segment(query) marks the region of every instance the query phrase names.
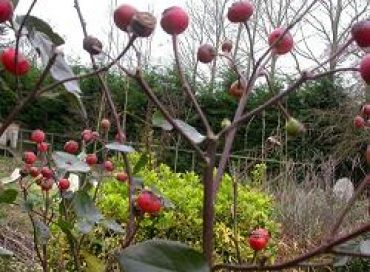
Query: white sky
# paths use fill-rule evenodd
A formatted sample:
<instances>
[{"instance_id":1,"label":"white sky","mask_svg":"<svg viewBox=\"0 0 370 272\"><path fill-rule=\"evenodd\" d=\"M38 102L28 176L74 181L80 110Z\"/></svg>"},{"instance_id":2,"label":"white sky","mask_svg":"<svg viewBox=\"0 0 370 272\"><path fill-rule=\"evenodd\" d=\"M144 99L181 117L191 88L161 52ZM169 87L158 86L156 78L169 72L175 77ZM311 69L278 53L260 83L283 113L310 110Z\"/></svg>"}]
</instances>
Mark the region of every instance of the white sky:
<instances>
[{"instance_id":1,"label":"white sky","mask_svg":"<svg viewBox=\"0 0 370 272\"><path fill-rule=\"evenodd\" d=\"M40 18L47 22L51 25L55 32L62 36L65 41L64 50L67 56L71 56L75 59L81 57L82 61L87 60L87 55L82 49L82 32L76 11L74 7L74 0L38 0L38 1L31 14ZM97 37L104 42L109 32L112 15L109 8L112 2L114 7L124 3L131 4L139 10L145 11L150 10L154 11L154 15L159 19L163 10L174 5L185 7L185 0L104 0L80 0L79 2L86 22L89 34ZM159 26L157 26L154 38L154 47L158 47L164 39L168 39L168 35L165 34ZM33 0L21 0L15 12L18 16L26 13L29 6Z\"/></svg>"}]
</instances>

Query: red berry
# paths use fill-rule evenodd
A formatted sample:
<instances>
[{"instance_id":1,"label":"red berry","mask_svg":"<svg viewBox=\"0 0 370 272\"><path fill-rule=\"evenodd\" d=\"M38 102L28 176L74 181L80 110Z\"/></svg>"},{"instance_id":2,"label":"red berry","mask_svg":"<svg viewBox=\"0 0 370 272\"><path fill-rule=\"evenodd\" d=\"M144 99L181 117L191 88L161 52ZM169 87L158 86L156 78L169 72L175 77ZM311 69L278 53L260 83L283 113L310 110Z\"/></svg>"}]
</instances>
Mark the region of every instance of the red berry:
<instances>
[{"instance_id":1,"label":"red berry","mask_svg":"<svg viewBox=\"0 0 370 272\"><path fill-rule=\"evenodd\" d=\"M22 170L21 168L20 174L26 176L26 175L30 174L30 170L31 166L30 164L25 164L24 166L23 164Z\"/></svg>"},{"instance_id":2,"label":"red berry","mask_svg":"<svg viewBox=\"0 0 370 272\"><path fill-rule=\"evenodd\" d=\"M4 22L9 20L11 19L13 15L13 11L14 9L12 1L8 0L0 0L0 23L4 23Z\"/></svg>"},{"instance_id":3,"label":"red berry","mask_svg":"<svg viewBox=\"0 0 370 272\"><path fill-rule=\"evenodd\" d=\"M82 133L82 137L85 142L88 142L92 140L93 138L93 134L91 130L86 129L86 131L85 129Z\"/></svg>"},{"instance_id":4,"label":"red berry","mask_svg":"<svg viewBox=\"0 0 370 272\"><path fill-rule=\"evenodd\" d=\"M53 183L52 179L48 178L44 178L44 180L43 178L40 184L42 190L45 191L50 191L48 190L52 189L53 185Z\"/></svg>"},{"instance_id":5,"label":"red berry","mask_svg":"<svg viewBox=\"0 0 370 272\"><path fill-rule=\"evenodd\" d=\"M284 34L284 36L280 39L280 38L286 30L285 28L277 28L271 32L268 38L268 42L270 46L274 43L273 49L272 47L273 52L279 55L282 55L287 53L291 51L294 43L292 35L288 32ZM280 40L276 43L274 42L278 40L279 38Z\"/></svg>"},{"instance_id":6,"label":"red berry","mask_svg":"<svg viewBox=\"0 0 370 272\"><path fill-rule=\"evenodd\" d=\"M252 233L255 235L261 236L266 238L268 239L270 238L270 234L268 230L264 228L259 228L255 229Z\"/></svg>"},{"instance_id":7,"label":"red berry","mask_svg":"<svg viewBox=\"0 0 370 272\"><path fill-rule=\"evenodd\" d=\"M125 4L123 4L116 8L116 9L114 12L114 21L117 27L122 30L124 31L128 31L128 27L134 15L136 14L137 10L133 7L131 5Z\"/></svg>"},{"instance_id":8,"label":"red berry","mask_svg":"<svg viewBox=\"0 0 370 272\"><path fill-rule=\"evenodd\" d=\"M66 142L64 146L64 151L68 153L73 154L77 153L77 152L79 148L79 144L75 141L71 140L67 142Z\"/></svg>"},{"instance_id":9,"label":"red berry","mask_svg":"<svg viewBox=\"0 0 370 272\"><path fill-rule=\"evenodd\" d=\"M370 54L366 54L362 59L360 63L359 71L362 78L367 84L370 84Z\"/></svg>"},{"instance_id":10,"label":"red berry","mask_svg":"<svg viewBox=\"0 0 370 272\"><path fill-rule=\"evenodd\" d=\"M109 172L113 171L114 169L114 165L111 161L107 160L109 161L105 161L103 164L105 170Z\"/></svg>"},{"instance_id":11,"label":"red berry","mask_svg":"<svg viewBox=\"0 0 370 272\"><path fill-rule=\"evenodd\" d=\"M231 41L227 40L225 41L224 41L221 47L222 51L222 52L226 53L230 53L232 49L233 46Z\"/></svg>"},{"instance_id":12,"label":"red berry","mask_svg":"<svg viewBox=\"0 0 370 272\"><path fill-rule=\"evenodd\" d=\"M69 189L70 185L70 181L67 179L62 179L60 180L59 181L58 186L61 191L64 191Z\"/></svg>"},{"instance_id":13,"label":"red berry","mask_svg":"<svg viewBox=\"0 0 370 272\"><path fill-rule=\"evenodd\" d=\"M53 172L50 168L46 167L42 167L41 172L41 173L45 179L49 179L52 178L53 174Z\"/></svg>"},{"instance_id":14,"label":"red berry","mask_svg":"<svg viewBox=\"0 0 370 272\"><path fill-rule=\"evenodd\" d=\"M365 122L364 118L358 115L358 116L355 117L353 121L354 127L357 129L361 129L365 127Z\"/></svg>"},{"instance_id":15,"label":"red berry","mask_svg":"<svg viewBox=\"0 0 370 272\"><path fill-rule=\"evenodd\" d=\"M231 23L243 23L247 21L253 14L254 10L254 7L252 3L248 1L240 1L233 3L229 8L228 10L227 17Z\"/></svg>"},{"instance_id":16,"label":"red berry","mask_svg":"<svg viewBox=\"0 0 370 272\"><path fill-rule=\"evenodd\" d=\"M362 114L366 116L370 116L370 104L365 104L362 108Z\"/></svg>"},{"instance_id":17,"label":"red berry","mask_svg":"<svg viewBox=\"0 0 370 272\"><path fill-rule=\"evenodd\" d=\"M31 165L37 160L37 156L33 153L35 152L31 152L27 151L29 152L24 152L23 157L24 162L28 164L32 164Z\"/></svg>"},{"instance_id":18,"label":"red berry","mask_svg":"<svg viewBox=\"0 0 370 272\"><path fill-rule=\"evenodd\" d=\"M187 28L189 24L189 17L186 11L185 12L182 8L175 6L174 6L167 9L162 13L162 17L160 23L162 27L165 32L171 35L175 35L183 33Z\"/></svg>"},{"instance_id":19,"label":"red berry","mask_svg":"<svg viewBox=\"0 0 370 272\"><path fill-rule=\"evenodd\" d=\"M208 63L212 62L216 55L216 51L213 46L212 46L208 44L203 44L205 45L202 45L198 48L197 57L200 62L204 63Z\"/></svg>"},{"instance_id":20,"label":"red berry","mask_svg":"<svg viewBox=\"0 0 370 272\"><path fill-rule=\"evenodd\" d=\"M86 157L86 163L91 166L91 165L95 165L98 161L98 159L96 155L97 154L88 154Z\"/></svg>"},{"instance_id":21,"label":"red berry","mask_svg":"<svg viewBox=\"0 0 370 272\"><path fill-rule=\"evenodd\" d=\"M33 142L38 143L42 143L45 139L45 134L42 130L36 129L38 130L34 130L31 134L31 137L30 138Z\"/></svg>"},{"instance_id":22,"label":"red berry","mask_svg":"<svg viewBox=\"0 0 370 272\"><path fill-rule=\"evenodd\" d=\"M43 143L39 143L37 146L38 151L42 153L43 153L47 152L48 148L48 144L45 142L41 142Z\"/></svg>"},{"instance_id":23,"label":"red berry","mask_svg":"<svg viewBox=\"0 0 370 272\"><path fill-rule=\"evenodd\" d=\"M151 192L147 191L143 191L145 192L141 192L137 198L136 202L138 207L142 212L147 213L153 214L158 213L161 209L162 205L160 199L155 195Z\"/></svg>"},{"instance_id":24,"label":"red berry","mask_svg":"<svg viewBox=\"0 0 370 272\"><path fill-rule=\"evenodd\" d=\"M357 23L352 26L351 33L353 38L359 47L370 47L370 20L365 20Z\"/></svg>"},{"instance_id":25,"label":"red berry","mask_svg":"<svg viewBox=\"0 0 370 272\"><path fill-rule=\"evenodd\" d=\"M9 49L4 49L1 55L1 61L5 69L6 70L14 75L16 75L20 76L24 75L29 71L30 67L30 65L28 61L25 57L21 52L18 52L17 63L16 65L15 60L15 49L13 48L7 48Z\"/></svg>"},{"instance_id":26,"label":"red berry","mask_svg":"<svg viewBox=\"0 0 370 272\"><path fill-rule=\"evenodd\" d=\"M120 172L116 174L116 178L117 180L122 182L126 182L128 178L128 175L124 172Z\"/></svg>"},{"instance_id":27,"label":"red berry","mask_svg":"<svg viewBox=\"0 0 370 272\"><path fill-rule=\"evenodd\" d=\"M262 236L254 235L253 234L249 237L248 241L250 246L253 250L258 251L265 249L268 243L268 239L266 237Z\"/></svg>"},{"instance_id":28,"label":"red berry","mask_svg":"<svg viewBox=\"0 0 370 272\"><path fill-rule=\"evenodd\" d=\"M40 172L38 168L36 167L31 167L30 170L30 175L35 178L39 176L40 174Z\"/></svg>"},{"instance_id":29,"label":"red berry","mask_svg":"<svg viewBox=\"0 0 370 272\"><path fill-rule=\"evenodd\" d=\"M109 120L107 119L102 119L101 124L102 129L106 131L109 130L110 126L111 125Z\"/></svg>"}]
</instances>

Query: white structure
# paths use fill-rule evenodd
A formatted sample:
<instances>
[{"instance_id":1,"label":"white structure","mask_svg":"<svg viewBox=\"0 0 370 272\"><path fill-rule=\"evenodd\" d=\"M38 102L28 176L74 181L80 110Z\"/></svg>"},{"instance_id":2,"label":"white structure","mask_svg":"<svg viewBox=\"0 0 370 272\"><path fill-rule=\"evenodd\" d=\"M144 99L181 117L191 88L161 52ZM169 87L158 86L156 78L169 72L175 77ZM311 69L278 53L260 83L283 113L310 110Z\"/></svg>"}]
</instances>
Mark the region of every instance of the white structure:
<instances>
[{"instance_id":1,"label":"white structure","mask_svg":"<svg viewBox=\"0 0 370 272\"><path fill-rule=\"evenodd\" d=\"M13 123L8 127L0 138L0 145L7 146L9 145L11 148L16 149L18 140L19 130L19 125ZM0 122L0 128L2 124Z\"/></svg>"},{"instance_id":2,"label":"white structure","mask_svg":"<svg viewBox=\"0 0 370 272\"><path fill-rule=\"evenodd\" d=\"M348 202L354 194L354 186L350 179L345 177L346 178L341 178L337 180L333 188L333 192L335 196L343 200Z\"/></svg>"}]
</instances>

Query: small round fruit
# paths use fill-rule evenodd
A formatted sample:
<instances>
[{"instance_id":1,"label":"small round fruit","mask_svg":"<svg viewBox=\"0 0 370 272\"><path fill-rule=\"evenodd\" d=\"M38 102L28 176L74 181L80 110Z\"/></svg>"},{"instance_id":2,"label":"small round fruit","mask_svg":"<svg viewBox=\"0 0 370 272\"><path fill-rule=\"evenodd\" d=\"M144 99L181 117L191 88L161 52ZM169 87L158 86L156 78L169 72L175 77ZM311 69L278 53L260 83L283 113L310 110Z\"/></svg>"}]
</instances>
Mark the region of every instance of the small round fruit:
<instances>
[{"instance_id":1,"label":"small round fruit","mask_svg":"<svg viewBox=\"0 0 370 272\"><path fill-rule=\"evenodd\" d=\"M353 123L354 127L357 129L361 129L365 127L365 121L363 117L358 115L354 118Z\"/></svg>"},{"instance_id":2,"label":"small round fruit","mask_svg":"<svg viewBox=\"0 0 370 272\"><path fill-rule=\"evenodd\" d=\"M61 191L63 191L68 190L70 186L70 182L69 180L64 178L64 179L59 180L58 187Z\"/></svg>"},{"instance_id":3,"label":"small round fruit","mask_svg":"<svg viewBox=\"0 0 370 272\"><path fill-rule=\"evenodd\" d=\"M116 174L116 179L121 182L126 182L128 178L128 175L124 172L120 172Z\"/></svg>"},{"instance_id":4,"label":"small round fruit","mask_svg":"<svg viewBox=\"0 0 370 272\"><path fill-rule=\"evenodd\" d=\"M270 238L270 234L268 230L264 228L258 228L254 230L253 233L253 234L264 237L268 239Z\"/></svg>"},{"instance_id":5,"label":"small round fruit","mask_svg":"<svg viewBox=\"0 0 370 272\"><path fill-rule=\"evenodd\" d=\"M49 147L47 143L46 142L42 142L38 144L37 147L38 151L42 153L44 153L48 151L48 147Z\"/></svg>"},{"instance_id":6,"label":"small round fruit","mask_svg":"<svg viewBox=\"0 0 370 272\"><path fill-rule=\"evenodd\" d=\"M86 163L91 166L97 164L98 160L97 156L95 155L97 154L88 154L86 157Z\"/></svg>"},{"instance_id":7,"label":"small round fruit","mask_svg":"<svg viewBox=\"0 0 370 272\"><path fill-rule=\"evenodd\" d=\"M133 17L131 21L130 26L132 33L139 37L149 37L153 32L156 26L157 22L157 20L155 16L148 12L137 12Z\"/></svg>"},{"instance_id":8,"label":"small round fruit","mask_svg":"<svg viewBox=\"0 0 370 272\"><path fill-rule=\"evenodd\" d=\"M205 63L209 63L213 61L216 55L216 51L212 45L207 44L203 44L198 48L197 57L200 62Z\"/></svg>"},{"instance_id":9,"label":"small round fruit","mask_svg":"<svg viewBox=\"0 0 370 272\"><path fill-rule=\"evenodd\" d=\"M37 129L32 132L30 137L31 141L32 141L36 143L42 143L45 139L45 133L41 130Z\"/></svg>"},{"instance_id":10,"label":"small round fruit","mask_svg":"<svg viewBox=\"0 0 370 272\"><path fill-rule=\"evenodd\" d=\"M189 17L186 11L185 11L180 7L174 6L167 9L162 13L162 17L160 22L161 26L165 32L171 35L177 35L183 33L187 28L189 24Z\"/></svg>"},{"instance_id":11,"label":"small round fruit","mask_svg":"<svg viewBox=\"0 0 370 272\"><path fill-rule=\"evenodd\" d=\"M26 176L30 174L30 170L31 166L30 164L24 164L21 170L20 171L20 175L22 176Z\"/></svg>"},{"instance_id":12,"label":"small round fruit","mask_svg":"<svg viewBox=\"0 0 370 272\"><path fill-rule=\"evenodd\" d=\"M290 52L293 48L294 43L292 35L288 32L287 31L281 39L280 39L280 38L286 30L285 28L277 28L271 32L268 38L268 42L271 47L273 45L272 51L277 54L280 55L286 54L286 53ZM280 40L276 42L279 38Z\"/></svg>"},{"instance_id":13,"label":"small round fruit","mask_svg":"<svg viewBox=\"0 0 370 272\"><path fill-rule=\"evenodd\" d=\"M83 131L82 134L82 139L86 142L88 142L92 140L93 138L92 131L87 129Z\"/></svg>"},{"instance_id":14,"label":"small round fruit","mask_svg":"<svg viewBox=\"0 0 370 272\"><path fill-rule=\"evenodd\" d=\"M162 205L161 200L155 195L151 192L147 191L142 191L138 196L136 200L137 206L143 213L147 213L154 214L158 213L161 209Z\"/></svg>"},{"instance_id":15,"label":"small round fruit","mask_svg":"<svg viewBox=\"0 0 370 272\"><path fill-rule=\"evenodd\" d=\"M30 164L31 165L37 160L37 156L33 153L35 152L26 151L28 152L24 152L23 157L23 159L26 164Z\"/></svg>"},{"instance_id":16,"label":"small round fruit","mask_svg":"<svg viewBox=\"0 0 370 272\"><path fill-rule=\"evenodd\" d=\"M363 20L353 25L351 31L352 36L358 46L363 48L370 47L370 20Z\"/></svg>"},{"instance_id":17,"label":"small round fruit","mask_svg":"<svg viewBox=\"0 0 370 272\"><path fill-rule=\"evenodd\" d=\"M365 104L362 108L362 114L368 117L369 115L370 117L370 104Z\"/></svg>"},{"instance_id":18,"label":"small round fruit","mask_svg":"<svg viewBox=\"0 0 370 272\"><path fill-rule=\"evenodd\" d=\"M116 8L116 9L114 12L114 21L117 27L123 31L128 31L128 27L133 17L137 12L137 10L132 6L127 4L123 4Z\"/></svg>"},{"instance_id":19,"label":"small round fruit","mask_svg":"<svg viewBox=\"0 0 370 272\"><path fill-rule=\"evenodd\" d=\"M221 48L222 52L226 53L230 53L232 49L233 45L231 41L227 40L223 42Z\"/></svg>"},{"instance_id":20,"label":"small round fruit","mask_svg":"<svg viewBox=\"0 0 370 272\"><path fill-rule=\"evenodd\" d=\"M233 82L229 89L229 94L234 97L238 99L241 98L244 92L244 90L240 81L239 80L235 80L237 81Z\"/></svg>"},{"instance_id":21,"label":"small round fruit","mask_svg":"<svg viewBox=\"0 0 370 272\"><path fill-rule=\"evenodd\" d=\"M0 0L0 23L3 23L10 20L12 18L13 14L14 8L13 4L11 0Z\"/></svg>"},{"instance_id":22,"label":"small round fruit","mask_svg":"<svg viewBox=\"0 0 370 272\"><path fill-rule=\"evenodd\" d=\"M64 151L71 154L75 154L77 153L79 148L79 144L75 141L73 140L69 140L71 141L66 142L64 146Z\"/></svg>"},{"instance_id":23,"label":"small round fruit","mask_svg":"<svg viewBox=\"0 0 370 272\"><path fill-rule=\"evenodd\" d=\"M362 59L360 63L359 71L362 78L367 84L370 84L370 54L366 54Z\"/></svg>"},{"instance_id":24,"label":"small round fruit","mask_svg":"<svg viewBox=\"0 0 370 272\"><path fill-rule=\"evenodd\" d=\"M42 176L46 179L51 179L53 175L53 171L50 168L46 167L42 167L41 172Z\"/></svg>"},{"instance_id":25,"label":"small round fruit","mask_svg":"<svg viewBox=\"0 0 370 272\"><path fill-rule=\"evenodd\" d=\"M6 70L11 73L11 74L20 76L24 75L29 71L30 67L30 65L28 61L25 57L21 52L18 52L17 63L15 63L15 60L16 52L14 48L6 48L8 49L4 49L1 55L1 61L5 69Z\"/></svg>"},{"instance_id":26,"label":"small round fruit","mask_svg":"<svg viewBox=\"0 0 370 272\"><path fill-rule=\"evenodd\" d=\"M286 121L286 125L285 126L288 136L295 137L296 137L302 134L306 131L304 125L298 120L292 117L291 117Z\"/></svg>"},{"instance_id":27,"label":"small round fruit","mask_svg":"<svg viewBox=\"0 0 370 272\"><path fill-rule=\"evenodd\" d=\"M247 21L253 14L254 10L254 7L252 3L248 1L238 1L236 2L235 2L230 6L228 10L227 17L231 23L243 23Z\"/></svg>"},{"instance_id":28,"label":"small round fruit","mask_svg":"<svg viewBox=\"0 0 370 272\"><path fill-rule=\"evenodd\" d=\"M258 235L256 235L252 233L249 238L248 241L251 248L255 251L260 251L266 248L267 244L268 244L268 240L266 237Z\"/></svg>"},{"instance_id":29,"label":"small round fruit","mask_svg":"<svg viewBox=\"0 0 370 272\"><path fill-rule=\"evenodd\" d=\"M100 40L92 36L88 36L83 39L83 49L92 55L97 55L101 53L102 51L103 46Z\"/></svg>"},{"instance_id":30,"label":"small round fruit","mask_svg":"<svg viewBox=\"0 0 370 272\"><path fill-rule=\"evenodd\" d=\"M104 162L103 165L104 169L109 172L112 172L114 169L114 164L110 161L108 160Z\"/></svg>"},{"instance_id":31,"label":"small round fruit","mask_svg":"<svg viewBox=\"0 0 370 272\"><path fill-rule=\"evenodd\" d=\"M31 167L30 170L30 175L34 178L38 177L40 174L40 172L38 168L36 167Z\"/></svg>"},{"instance_id":32,"label":"small round fruit","mask_svg":"<svg viewBox=\"0 0 370 272\"><path fill-rule=\"evenodd\" d=\"M44 178L43 180L42 178L40 185L42 190L45 191L50 191L48 190L52 189L53 185L53 183L52 179L48 178Z\"/></svg>"},{"instance_id":33,"label":"small round fruit","mask_svg":"<svg viewBox=\"0 0 370 272\"><path fill-rule=\"evenodd\" d=\"M101 125L102 129L106 131L109 130L109 129L111 125L109 120L105 118L101 120Z\"/></svg>"}]
</instances>

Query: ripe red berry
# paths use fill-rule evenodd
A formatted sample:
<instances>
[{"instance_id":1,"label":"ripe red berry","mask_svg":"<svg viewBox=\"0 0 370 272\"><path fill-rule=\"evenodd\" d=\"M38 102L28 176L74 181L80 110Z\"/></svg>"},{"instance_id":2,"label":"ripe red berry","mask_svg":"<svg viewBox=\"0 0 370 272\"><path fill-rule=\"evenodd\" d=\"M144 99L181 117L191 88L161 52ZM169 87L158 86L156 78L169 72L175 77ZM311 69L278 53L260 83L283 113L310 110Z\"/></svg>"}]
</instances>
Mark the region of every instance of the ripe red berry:
<instances>
[{"instance_id":1,"label":"ripe red berry","mask_svg":"<svg viewBox=\"0 0 370 272\"><path fill-rule=\"evenodd\" d=\"M103 165L104 169L109 172L113 171L114 169L114 164L110 161L108 160L104 162Z\"/></svg>"},{"instance_id":2,"label":"ripe red berry","mask_svg":"<svg viewBox=\"0 0 370 272\"><path fill-rule=\"evenodd\" d=\"M366 54L362 59L360 63L359 71L362 78L367 84L370 84L370 54Z\"/></svg>"},{"instance_id":3,"label":"ripe red berry","mask_svg":"<svg viewBox=\"0 0 370 272\"><path fill-rule=\"evenodd\" d=\"M370 20L365 20L357 23L352 26L351 33L353 38L359 47L370 47Z\"/></svg>"},{"instance_id":4,"label":"ripe red berry","mask_svg":"<svg viewBox=\"0 0 370 272\"><path fill-rule=\"evenodd\" d=\"M284 34L284 36L280 39L280 38L283 34L285 32L285 28L277 28L271 32L268 38L268 42L271 47L273 45L272 51L277 54L280 55L286 54L292 50L294 43L292 35L288 32ZM280 40L276 43L275 43L279 38Z\"/></svg>"},{"instance_id":5,"label":"ripe red berry","mask_svg":"<svg viewBox=\"0 0 370 272\"><path fill-rule=\"evenodd\" d=\"M46 167L42 167L41 172L42 176L46 179L48 179L52 178L53 174L53 172L50 168Z\"/></svg>"},{"instance_id":6,"label":"ripe red berry","mask_svg":"<svg viewBox=\"0 0 370 272\"><path fill-rule=\"evenodd\" d=\"M42 190L45 191L50 191L48 190L52 189L53 185L53 183L52 179L48 178L44 178L43 180L42 178L40 185Z\"/></svg>"},{"instance_id":7,"label":"ripe red berry","mask_svg":"<svg viewBox=\"0 0 370 272\"><path fill-rule=\"evenodd\" d=\"M114 21L117 27L123 31L128 31L128 27L134 15L136 14L137 10L133 7L131 5L125 4L123 4L116 8L116 9L114 12Z\"/></svg>"},{"instance_id":8,"label":"ripe red berry","mask_svg":"<svg viewBox=\"0 0 370 272\"><path fill-rule=\"evenodd\" d=\"M45 142L41 142L43 143L39 143L37 146L38 151L42 153L43 153L47 152L48 148L48 144Z\"/></svg>"},{"instance_id":9,"label":"ripe red berry","mask_svg":"<svg viewBox=\"0 0 370 272\"><path fill-rule=\"evenodd\" d=\"M84 141L87 142L91 141L93 139L93 135L91 130L86 129L86 130L83 131L82 134L81 134Z\"/></svg>"},{"instance_id":10,"label":"ripe red berry","mask_svg":"<svg viewBox=\"0 0 370 272\"><path fill-rule=\"evenodd\" d=\"M31 137L30 138L33 142L38 143L40 143L44 141L45 139L45 134L42 130L36 129L38 130L34 130L31 134Z\"/></svg>"},{"instance_id":11,"label":"ripe red berry","mask_svg":"<svg viewBox=\"0 0 370 272\"><path fill-rule=\"evenodd\" d=\"M266 237L258 235L251 234L248 240L250 247L255 251L259 251L265 249L268 243L268 239Z\"/></svg>"},{"instance_id":12,"label":"ripe red berry","mask_svg":"<svg viewBox=\"0 0 370 272\"><path fill-rule=\"evenodd\" d=\"M60 181L59 179L58 188L62 191L64 191L69 189L70 185L70 181L67 179L61 179Z\"/></svg>"},{"instance_id":13,"label":"ripe red berry","mask_svg":"<svg viewBox=\"0 0 370 272\"><path fill-rule=\"evenodd\" d=\"M71 154L76 154L79 148L79 144L75 141L71 140L67 142L66 142L64 146L64 151Z\"/></svg>"},{"instance_id":14,"label":"ripe red berry","mask_svg":"<svg viewBox=\"0 0 370 272\"><path fill-rule=\"evenodd\" d=\"M122 182L126 182L128 178L128 175L124 172L120 172L116 174L116 178L117 180Z\"/></svg>"},{"instance_id":15,"label":"ripe red berry","mask_svg":"<svg viewBox=\"0 0 370 272\"><path fill-rule=\"evenodd\" d=\"M86 163L91 166L96 164L98 162L98 158L97 158L96 154L88 154L86 157Z\"/></svg>"},{"instance_id":16,"label":"ripe red berry","mask_svg":"<svg viewBox=\"0 0 370 272\"><path fill-rule=\"evenodd\" d=\"M212 45L207 44L203 44L198 48L197 57L200 62L204 63L208 63L212 62L216 55L216 51Z\"/></svg>"},{"instance_id":17,"label":"ripe red berry","mask_svg":"<svg viewBox=\"0 0 370 272\"><path fill-rule=\"evenodd\" d=\"M167 9L162 13L162 17L160 22L161 26L165 32L171 35L177 35L183 33L187 28L189 24L189 17L186 11L185 11L180 7L174 6Z\"/></svg>"},{"instance_id":18,"label":"ripe red berry","mask_svg":"<svg viewBox=\"0 0 370 272\"><path fill-rule=\"evenodd\" d=\"M104 119L101 120L101 125L102 129L106 131L109 130L110 126L111 125L109 120L104 118Z\"/></svg>"},{"instance_id":19,"label":"ripe red berry","mask_svg":"<svg viewBox=\"0 0 370 272\"><path fill-rule=\"evenodd\" d=\"M40 174L40 172L38 168L36 167L31 167L30 170L30 175L35 178L39 176Z\"/></svg>"},{"instance_id":20,"label":"ripe red berry","mask_svg":"<svg viewBox=\"0 0 370 272\"><path fill-rule=\"evenodd\" d=\"M232 49L233 46L231 41L227 40L223 42L221 48L222 52L226 53L230 53Z\"/></svg>"},{"instance_id":21,"label":"ripe red berry","mask_svg":"<svg viewBox=\"0 0 370 272\"><path fill-rule=\"evenodd\" d=\"M237 1L230 6L228 10L227 17L231 23L243 23L247 21L253 14L254 10L254 7L252 3L248 1Z\"/></svg>"},{"instance_id":22,"label":"ripe red berry","mask_svg":"<svg viewBox=\"0 0 370 272\"><path fill-rule=\"evenodd\" d=\"M370 116L370 104L365 104L362 108L362 114L366 116Z\"/></svg>"},{"instance_id":23,"label":"ripe red berry","mask_svg":"<svg viewBox=\"0 0 370 272\"><path fill-rule=\"evenodd\" d=\"M0 0L0 23L4 23L4 22L9 20L11 19L13 15L13 11L14 9L12 1L8 0Z\"/></svg>"},{"instance_id":24,"label":"ripe red berry","mask_svg":"<svg viewBox=\"0 0 370 272\"><path fill-rule=\"evenodd\" d=\"M361 129L365 127L365 121L363 117L358 115L358 116L355 117L353 121L354 127L357 129Z\"/></svg>"},{"instance_id":25,"label":"ripe red berry","mask_svg":"<svg viewBox=\"0 0 370 272\"><path fill-rule=\"evenodd\" d=\"M16 53L14 48L10 48L3 50L3 51L1 55L1 61L5 69L6 70L14 75L16 75L20 76L24 75L29 71L30 67L30 65L28 61L25 57L21 52L18 52L17 63L15 63L15 57Z\"/></svg>"},{"instance_id":26,"label":"ripe red berry","mask_svg":"<svg viewBox=\"0 0 370 272\"><path fill-rule=\"evenodd\" d=\"M142 212L147 213L153 214L157 213L161 210L162 204L160 199L155 195L151 192L147 191L142 191L138 196L136 201L137 205L137 206Z\"/></svg>"},{"instance_id":27,"label":"ripe red berry","mask_svg":"<svg viewBox=\"0 0 370 272\"><path fill-rule=\"evenodd\" d=\"M23 157L23 159L26 164L30 164L31 165L37 160L37 156L33 153L35 152L26 151L28 152L24 152Z\"/></svg>"},{"instance_id":28,"label":"ripe red berry","mask_svg":"<svg viewBox=\"0 0 370 272\"><path fill-rule=\"evenodd\" d=\"M268 230L264 228L258 228L254 230L253 233L253 234L264 237L268 239L270 238L270 234Z\"/></svg>"}]
</instances>

